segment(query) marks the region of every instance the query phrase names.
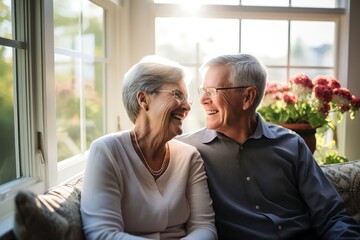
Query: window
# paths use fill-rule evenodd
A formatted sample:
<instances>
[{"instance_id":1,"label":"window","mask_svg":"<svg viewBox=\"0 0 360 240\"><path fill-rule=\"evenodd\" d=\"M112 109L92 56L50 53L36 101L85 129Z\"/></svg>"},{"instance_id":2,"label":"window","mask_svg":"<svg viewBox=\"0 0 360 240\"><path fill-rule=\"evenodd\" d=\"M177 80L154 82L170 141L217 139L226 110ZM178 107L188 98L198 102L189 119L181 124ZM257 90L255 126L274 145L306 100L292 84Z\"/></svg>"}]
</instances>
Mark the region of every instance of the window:
<instances>
[{"instance_id":1,"label":"window","mask_svg":"<svg viewBox=\"0 0 360 240\"><path fill-rule=\"evenodd\" d=\"M13 19L12 12L12 5L10 0L0 2L1 6L0 10L1 16L5 16L0 19L0 95L0 110L1 114L0 123L0 155L3 156L0 160L0 184L3 184L18 177L18 170L17 166L18 160L16 157L17 147L16 149L15 128L15 113L16 109L14 96L15 86L16 88L13 68L15 60L14 51L18 51L16 45L22 43L13 39L13 32L12 23Z\"/></svg>"},{"instance_id":2,"label":"window","mask_svg":"<svg viewBox=\"0 0 360 240\"><path fill-rule=\"evenodd\" d=\"M255 6L270 6L275 7L273 6L292 7L301 7L324 8L336 8L337 0L319 0L315 1L311 0L186 0L154 0L154 4L155 3L190 4L203 4L226 5L232 5Z\"/></svg>"},{"instance_id":3,"label":"window","mask_svg":"<svg viewBox=\"0 0 360 240\"><path fill-rule=\"evenodd\" d=\"M191 18L166 18L158 17L155 21L155 47L156 54L160 55L178 62L190 69L191 79L189 87L189 94L192 99L197 99L197 88L201 85L201 80L198 71L202 63L212 56L224 53L231 53L238 52L239 46L239 21L232 19ZM192 110L188 116L184 126L184 130L188 131L199 128L204 126L205 122L202 112L202 107L196 103L192 105ZM192 123L187 125L190 121Z\"/></svg>"},{"instance_id":4,"label":"window","mask_svg":"<svg viewBox=\"0 0 360 240\"><path fill-rule=\"evenodd\" d=\"M32 84L39 73L37 66L33 61L39 60L36 53L38 50L36 43L38 39L38 31L32 31L23 27L25 22L30 21L29 12L30 7L25 3L26 1L16 2L9 0L0 0L0 13L2 17L0 19L0 110L1 114L0 123L0 152L1 156L0 163L0 235L5 228L11 226L13 203L13 197L17 190L24 188L32 189L36 192L40 189L44 190L44 186L34 178L40 177L43 169L39 160L35 142L38 129L32 117L36 112L34 89ZM34 54L32 57L30 53Z\"/></svg>"},{"instance_id":5,"label":"window","mask_svg":"<svg viewBox=\"0 0 360 240\"><path fill-rule=\"evenodd\" d=\"M94 139L106 133L118 130L116 116L120 115L119 110L107 111L108 106L113 107L118 101L118 79L114 77L119 75L122 65L118 63L119 55L118 22L121 8L117 1L101 0L64 1L60 0L46 1L29 1L0 0L0 110L1 114L0 123L0 195L0 236L12 227L14 212L14 197L19 189L27 189L37 193L42 193L48 188L81 176L85 166L86 152ZM108 77L114 80L109 82Z\"/></svg>"},{"instance_id":6,"label":"window","mask_svg":"<svg viewBox=\"0 0 360 240\"><path fill-rule=\"evenodd\" d=\"M335 43L335 21L311 21L289 20L259 20L245 19L241 21L241 51L253 54L259 58L266 65L269 72L268 80L282 82L286 82L289 76L293 75L300 72L305 72L312 78L318 75L328 75L335 76L335 57L334 53Z\"/></svg>"},{"instance_id":7,"label":"window","mask_svg":"<svg viewBox=\"0 0 360 240\"><path fill-rule=\"evenodd\" d=\"M336 9L337 14L333 14L333 9L317 11L313 8L314 13L309 14L304 9L290 10L290 2L286 0L282 1L282 7L278 7L281 1L276 1L276 6L273 1L250 1L242 0L241 3L244 7L233 6L198 6L198 12L178 11L175 17L171 13L176 11L171 9L175 6L170 5L154 4L155 14L155 53L174 60L191 69L193 79L189 87L191 99L198 99L196 91L201 82L198 72L200 66L210 57L221 54L243 52L253 54L263 62L268 69L268 81L286 82L290 76L300 72L305 72L312 78L318 75L326 75L337 76L336 58L338 22L343 13L341 9ZM184 131L191 131L204 126L204 115L199 104L195 103L184 126ZM291 7L319 7L334 8L336 1L316 1L315 6L313 1L291 1ZM251 9L244 8L245 5L252 5ZM283 14L287 11L295 12L293 14ZM205 2L210 5L216 1ZM181 3L178 1L171 1L171 3ZM262 6L265 4L273 8ZM238 5L239 1L233 4Z\"/></svg>"},{"instance_id":8,"label":"window","mask_svg":"<svg viewBox=\"0 0 360 240\"><path fill-rule=\"evenodd\" d=\"M105 12L103 8L87 0L74 1L54 0L54 34L55 56L55 77L56 99L56 125L57 147L57 160L61 161L77 155L82 154L88 149L91 142L96 138L105 133L105 97L104 93L106 84L106 75L105 75L107 64L105 42Z\"/></svg>"}]
</instances>

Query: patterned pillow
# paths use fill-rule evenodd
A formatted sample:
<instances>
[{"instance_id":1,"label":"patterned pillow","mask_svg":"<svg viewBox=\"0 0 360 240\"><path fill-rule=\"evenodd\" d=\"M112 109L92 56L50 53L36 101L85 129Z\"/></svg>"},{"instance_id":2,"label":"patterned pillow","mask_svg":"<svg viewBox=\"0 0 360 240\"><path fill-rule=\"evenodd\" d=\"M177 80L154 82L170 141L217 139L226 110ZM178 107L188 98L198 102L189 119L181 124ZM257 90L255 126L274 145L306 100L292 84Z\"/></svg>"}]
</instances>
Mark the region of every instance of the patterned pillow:
<instances>
[{"instance_id":1,"label":"patterned pillow","mask_svg":"<svg viewBox=\"0 0 360 240\"><path fill-rule=\"evenodd\" d=\"M80 212L80 203L82 180L78 180L75 184L67 184L55 187L51 189L43 195L37 195L27 190L23 190L18 193L15 198L15 203L16 209L15 214L14 233L18 239L40 239L69 240L77 240L84 239L82 228L82 224Z\"/></svg>"},{"instance_id":2,"label":"patterned pillow","mask_svg":"<svg viewBox=\"0 0 360 240\"><path fill-rule=\"evenodd\" d=\"M337 164L321 165L322 170L338 192L344 200L348 214L353 217L360 225L360 160Z\"/></svg>"}]
</instances>

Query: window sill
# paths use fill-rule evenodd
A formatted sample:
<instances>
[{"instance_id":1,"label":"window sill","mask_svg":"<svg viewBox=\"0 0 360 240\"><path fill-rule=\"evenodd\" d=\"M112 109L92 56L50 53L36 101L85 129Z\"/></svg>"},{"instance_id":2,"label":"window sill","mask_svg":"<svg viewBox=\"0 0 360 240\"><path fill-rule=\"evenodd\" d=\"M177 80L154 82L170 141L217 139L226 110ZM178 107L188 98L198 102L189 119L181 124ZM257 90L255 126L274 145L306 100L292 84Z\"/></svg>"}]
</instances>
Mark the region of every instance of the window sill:
<instances>
[{"instance_id":1,"label":"window sill","mask_svg":"<svg viewBox=\"0 0 360 240\"><path fill-rule=\"evenodd\" d=\"M37 179L24 177L10 182L1 186L0 189L0 236L3 236L10 231L13 227L14 218L15 210L14 199L18 191L22 189L26 189L32 191L37 194L44 192L45 186L44 182L38 181Z\"/></svg>"}]
</instances>

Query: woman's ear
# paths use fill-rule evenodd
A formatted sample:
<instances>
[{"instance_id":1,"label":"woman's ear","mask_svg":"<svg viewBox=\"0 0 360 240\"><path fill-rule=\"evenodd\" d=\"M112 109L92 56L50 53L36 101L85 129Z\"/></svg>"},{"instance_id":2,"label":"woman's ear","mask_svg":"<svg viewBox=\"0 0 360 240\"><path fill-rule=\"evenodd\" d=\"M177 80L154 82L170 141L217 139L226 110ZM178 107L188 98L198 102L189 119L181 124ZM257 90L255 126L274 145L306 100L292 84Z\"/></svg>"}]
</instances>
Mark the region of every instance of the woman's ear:
<instances>
[{"instance_id":1,"label":"woman's ear","mask_svg":"<svg viewBox=\"0 0 360 240\"><path fill-rule=\"evenodd\" d=\"M139 91L137 94L137 99L139 106L145 110L146 111L150 110L149 109L148 103L149 101L148 95L147 93L143 91Z\"/></svg>"},{"instance_id":2,"label":"woman's ear","mask_svg":"<svg viewBox=\"0 0 360 240\"><path fill-rule=\"evenodd\" d=\"M257 94L257 92L255 88L253 87L249 87L244 91L243 96L243 110L247 110L252 107Z\"/></svg>"}]
</instances>

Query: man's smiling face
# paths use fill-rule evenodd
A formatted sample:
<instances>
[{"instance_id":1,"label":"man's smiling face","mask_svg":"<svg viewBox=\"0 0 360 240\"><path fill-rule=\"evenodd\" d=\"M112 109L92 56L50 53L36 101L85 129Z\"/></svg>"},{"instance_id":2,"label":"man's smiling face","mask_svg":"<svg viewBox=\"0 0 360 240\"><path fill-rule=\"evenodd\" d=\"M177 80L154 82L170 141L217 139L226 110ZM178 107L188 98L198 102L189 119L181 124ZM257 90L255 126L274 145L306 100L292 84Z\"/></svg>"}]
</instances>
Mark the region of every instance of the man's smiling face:
<instances>
[{"instance_id":1,"label":"man's smiling face","mask_svg":"<svg viewBox=\"0 0 360 240\"><path fill-rule=\"evenodd\" d=\"M241 114L242 105L241 96L242 98L241 90L237 90L233 90L225 91L218 91L216 96L210 98L206 93L200 96L200 102L204 108L206 115L206 128L214 130L224 133L224 134L232 128L232 126L235 126L238 121ZM203 88L207 88L212 87L216 88L227 87L233 87L229 81L231 67L227 66L220 66L216 65L210 67L207 71L203 83Z\"/></svg>"}]
</instances>

